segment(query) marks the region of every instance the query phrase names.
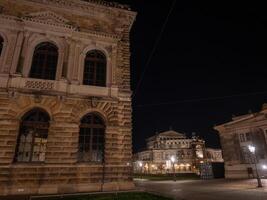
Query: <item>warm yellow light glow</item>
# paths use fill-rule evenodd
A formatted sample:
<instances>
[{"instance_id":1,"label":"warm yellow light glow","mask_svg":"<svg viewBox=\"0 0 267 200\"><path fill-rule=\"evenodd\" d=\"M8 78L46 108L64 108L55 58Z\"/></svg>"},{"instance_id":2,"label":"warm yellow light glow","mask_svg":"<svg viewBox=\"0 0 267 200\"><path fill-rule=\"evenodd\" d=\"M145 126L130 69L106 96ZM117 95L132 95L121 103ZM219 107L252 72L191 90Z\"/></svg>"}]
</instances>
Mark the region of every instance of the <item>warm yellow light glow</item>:
<instances>
[{"instance_id":1,"label":"warm yellow light glow","mask_svg":"<svg viewBox=\"0 0 267 200\"><path fill-rule=\"evenodd\" d=\"M148 164L146 162L145 167L147 170L148 168Z\"/></svg>"}]
</instances>

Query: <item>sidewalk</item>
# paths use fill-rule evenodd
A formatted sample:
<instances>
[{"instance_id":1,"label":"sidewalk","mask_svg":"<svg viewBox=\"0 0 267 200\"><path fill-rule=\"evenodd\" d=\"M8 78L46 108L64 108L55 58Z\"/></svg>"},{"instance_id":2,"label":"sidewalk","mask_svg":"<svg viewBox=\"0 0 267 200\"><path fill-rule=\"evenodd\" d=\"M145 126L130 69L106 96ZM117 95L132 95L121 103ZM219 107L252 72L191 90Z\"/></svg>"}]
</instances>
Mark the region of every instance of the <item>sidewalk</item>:
<instances>
[{"instance_id":1,"label":"sidewalk","mask_svg":"<svg viewBox=\"0 0 267 200\"><path fill-rule=\"evenodd\" d=\"M227 180L221 179L219 180L198 180L172 181L156 181L136 180L135 182L137 187L146 191L162 195L167 197L171 197L178 200L240 200L267 200L267 180L262 180L264 187L262 188L257 188L257 180Z\"/></svg>"}]
</instances>

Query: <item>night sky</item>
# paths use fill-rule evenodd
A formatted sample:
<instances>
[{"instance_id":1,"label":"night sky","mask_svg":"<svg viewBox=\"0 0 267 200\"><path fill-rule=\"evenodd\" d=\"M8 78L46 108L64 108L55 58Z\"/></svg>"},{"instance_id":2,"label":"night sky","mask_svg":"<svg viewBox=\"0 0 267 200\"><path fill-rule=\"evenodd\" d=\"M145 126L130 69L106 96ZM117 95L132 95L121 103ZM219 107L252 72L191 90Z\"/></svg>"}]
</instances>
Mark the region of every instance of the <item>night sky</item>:
<instances>
[{"instance_id":1,"label":"night sky","mask_svg":"<svg viewBox=\"0 0 267 200\"><path fill-rule=\"evenodd\" d=\"M250 109L254 112L259 111L263 103L267 101L267 86L266 82L267 72L267 14L264 6L250 1L250 4L238 4L215 1L177 1L154 55L149 65L145 68L147 61L163 25L173 1L162 0L156 1L141 0L123 1L118 2L129 4L133 10L139 12L131 33L131 53L132 90L135 94L133 101L133 143L135 152L145 148L145 139L159 131L168 130L170 126L176 131L186 133L189 137L193 131L206 141L208 147L220 147L218 134L213 130L213 126L231 120L232 115L247 114ZM146 71L141 83L140 88L136 90L141 75L146 68Z\"/></svg>"}]
</instances>

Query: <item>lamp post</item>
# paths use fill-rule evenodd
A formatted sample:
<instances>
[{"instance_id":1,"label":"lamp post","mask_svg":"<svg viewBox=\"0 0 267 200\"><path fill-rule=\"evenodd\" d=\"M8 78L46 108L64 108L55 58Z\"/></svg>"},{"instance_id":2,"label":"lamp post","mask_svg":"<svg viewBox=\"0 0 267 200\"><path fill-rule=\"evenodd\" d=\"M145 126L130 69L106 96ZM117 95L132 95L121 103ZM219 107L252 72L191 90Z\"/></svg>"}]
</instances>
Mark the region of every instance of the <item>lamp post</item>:
<instances>
[{"instance_id":1,"label":"lamp post","mask_svg":"<svg viewBox=\"0 0 267 200\"><path fill-rule=\"evenodd\" d=\"M142 170L143 164L140 160L139 164L140 170L140 179L142 179Z\"/></svg>"},{"instance_id":2,"label":"lamp post","mask_svg":"<svg viewBox=\"0 0 267 200\"><path fill-rule=\"evenodd\" d=\"M174 168L175 158L174 156L171 156L171 161L173 169L173 180L176 181L175 166Z\"/></svg>"},{"instance_id":3,"label":"lamp post","mask_svg":"<svg viewBox=\"0 0 267 200\"><path fill-rule=\"evenodd\" d=\"M262 187L261 179L260 179L257 167L256 160L256 152L255 154L256 149L255 146L251 145L249 145L248 148L250 152L253 156L253 157L255 168L257 179L258 187Z\"/></svg>"}]
</instances>

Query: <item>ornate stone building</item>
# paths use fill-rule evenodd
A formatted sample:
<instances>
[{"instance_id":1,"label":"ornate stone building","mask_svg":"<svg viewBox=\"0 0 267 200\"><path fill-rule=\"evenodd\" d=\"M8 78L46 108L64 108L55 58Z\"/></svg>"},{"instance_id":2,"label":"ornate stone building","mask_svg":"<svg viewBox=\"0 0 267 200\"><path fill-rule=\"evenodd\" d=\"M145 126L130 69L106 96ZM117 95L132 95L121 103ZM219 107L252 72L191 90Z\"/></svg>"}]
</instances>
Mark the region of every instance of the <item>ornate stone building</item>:
<instances>
[{"instance_id":1,"label":"ornate stone building","mask_svg":"<svg viewBox=\"0 0 267 200\"><path fill-rule=\"evenodd\" d=\"M184 134L171 130L169 131L161 132L147 139L147 146L146 150L139 152L134 155L134 172L137 173L162 174L175 172L176 173L194 173L199 174L199 168L200 164L205 163L207 160L205 146L205 141L197 138L198 137L187 138ZM170 160L173 159L174 163Z\"/></svg>"},{"instance_id":2,"label":"ornate stone building","mask_svg":"<svg viewBox=\"0 0 267 200\"><path fill-rule=\"evenodd\" d=\"M216 126L215 128L219 133L220 136L223 154L223 158L225 162L225 178L247 178L252 176L256 176L254 163L256 159L256 161L260 176L267 176L267 114L267 107L265 104L261 111L257 113L253 113L232 118L232 121L221 125ZM248 145L254 145L256 148L256 158L249 152Z\"/></svg>"},{"instance_id":3,"label":"ornate stone building","mask_svg":"<svg viewBox=\"0 0 267 200\"><path fill-rule=\"evenodd\" d=\"M35 194L123 190L133 188L130 163L132 158L130 67L129 33L136 15L127 6L98 0L0 0L0 195L19 194Z\"/></svg>"}]
</instances>

